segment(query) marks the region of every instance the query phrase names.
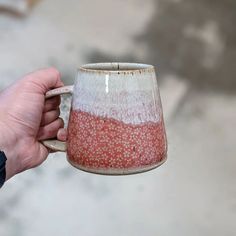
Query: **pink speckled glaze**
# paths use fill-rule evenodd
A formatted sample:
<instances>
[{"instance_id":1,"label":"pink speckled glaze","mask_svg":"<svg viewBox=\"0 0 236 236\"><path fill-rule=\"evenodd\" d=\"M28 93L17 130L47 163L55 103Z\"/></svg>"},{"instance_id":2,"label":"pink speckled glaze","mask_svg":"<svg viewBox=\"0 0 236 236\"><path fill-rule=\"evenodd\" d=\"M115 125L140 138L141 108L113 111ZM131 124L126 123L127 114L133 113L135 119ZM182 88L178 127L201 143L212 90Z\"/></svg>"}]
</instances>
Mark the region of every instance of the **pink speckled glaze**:
<instances>
[{"instance_id":1,"label":"pink speckled glaze","mask_svg":"<svg viewBox=\"0 0 236 236\"><path fill-rule=\"evenodd\" d=\"M67 157L68 161L74 166L80 169L94 173L115 175L136 173L146 171L154 168L160 165L166 160L167 154L167 144L161 104L155 73L154 68L148 65L125 63L107 63L103 64L93 64L83 66L79 71L75 86L68 130Z\"/></svg>"},{"instance_id":2,"label":"pink speckled glaze","mask_svg":"<svg viewBox=\"0 0 236 236\"><path fill-rule=\"evenodd\" d=\"M165 131L163 121L156 123L150 122L137 125L127 124L110 118L98 117L82 111L72 111L70 115L68 145L68 160L75 166L82 169L93 172L107 174L125 174L132 173L150 169L155 167L164 161L166 157L166 146Z\"/></svg>"}]
</instances>

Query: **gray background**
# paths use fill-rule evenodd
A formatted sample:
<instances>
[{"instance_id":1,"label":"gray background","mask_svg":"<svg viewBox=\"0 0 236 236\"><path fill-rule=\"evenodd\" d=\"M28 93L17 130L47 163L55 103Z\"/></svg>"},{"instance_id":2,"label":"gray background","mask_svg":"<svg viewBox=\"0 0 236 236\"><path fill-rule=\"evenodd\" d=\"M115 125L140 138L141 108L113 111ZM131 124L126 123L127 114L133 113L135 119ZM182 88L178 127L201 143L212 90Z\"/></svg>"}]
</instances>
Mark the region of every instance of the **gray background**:
<instances>
[{"instance_id":1,"label":"gray background","mask_svg":"<svg viewBox=\"0 0 236 236\"><path fill-rule=\"evenodd\" d=\"M74 235L93 236L107 235L120 236L156 236L223 235L232 236L236 234L236 188L235 184L236 174L236 143L235 139L236 115L236 36L235 29L236 15L235 10L236 2L232 0L197 0L120 0L69 0L41 0L25 16L21 17L5 11L0 11L0 88L2 89L25 74L38 68L54 66L61 71L63 80L67 84L73 83L77 66L84 63L100 61L134 61L154 64L158 69L158 82L160 87L166 123L169 146L168 161L158 169L143 174L123 177L108 177L89 174L75 169L66 162L65 155L60 153L50 155L46 162L40 167L23 173L9 180L0 193L0 236ZM67 110L68 101L62 110Z\"/></svg>"}]
</instances>

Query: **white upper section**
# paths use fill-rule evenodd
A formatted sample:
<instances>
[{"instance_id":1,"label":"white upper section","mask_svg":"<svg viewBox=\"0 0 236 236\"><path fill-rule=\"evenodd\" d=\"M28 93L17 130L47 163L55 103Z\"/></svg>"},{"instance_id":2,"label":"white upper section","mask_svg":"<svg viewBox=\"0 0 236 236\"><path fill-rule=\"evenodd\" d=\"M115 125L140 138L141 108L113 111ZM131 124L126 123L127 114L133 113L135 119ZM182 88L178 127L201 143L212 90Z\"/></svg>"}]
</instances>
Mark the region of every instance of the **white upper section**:
<instances>
[{"instance_id":1,"label":"white upper section","mask_svg":"<svg viewBox=\"0 0 236 236\"><path fill-rule=\"evenodd\" d=\"M108 71L107 72L101 71L79 70L74 89L72 106L74 110L81 110L97 116L107 117L116 119L125 123L136 124L147 122L158 122L160 119L160 101L156 78L154 70L126 71L116 71L116 73Z\"/></svg>"}]
</instances>

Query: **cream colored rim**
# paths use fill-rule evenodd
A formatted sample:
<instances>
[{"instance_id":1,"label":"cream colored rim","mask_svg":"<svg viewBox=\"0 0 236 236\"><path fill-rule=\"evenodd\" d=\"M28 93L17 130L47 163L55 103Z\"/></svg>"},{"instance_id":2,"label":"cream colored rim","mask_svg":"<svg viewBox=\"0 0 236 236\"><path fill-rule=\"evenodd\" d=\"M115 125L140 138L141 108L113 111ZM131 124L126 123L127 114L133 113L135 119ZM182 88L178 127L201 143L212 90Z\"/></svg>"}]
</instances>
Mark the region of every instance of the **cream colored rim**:
<instances>
[{"instance_id":1,"label":"cream colored rim","mask_svg":"<svg viewBox=\"0 0 236 236\"><path fill-rule=\"evenodd\" d=\"M154 66L146 64L136 63L132 63L116 62L112 62L110 63L98 63L86 64L79 67L79 70L86 72L101 73L108 73L125 74L129 73L134 74L134 73L153 72L154 70Z\"/></svg>"}]
</instances>

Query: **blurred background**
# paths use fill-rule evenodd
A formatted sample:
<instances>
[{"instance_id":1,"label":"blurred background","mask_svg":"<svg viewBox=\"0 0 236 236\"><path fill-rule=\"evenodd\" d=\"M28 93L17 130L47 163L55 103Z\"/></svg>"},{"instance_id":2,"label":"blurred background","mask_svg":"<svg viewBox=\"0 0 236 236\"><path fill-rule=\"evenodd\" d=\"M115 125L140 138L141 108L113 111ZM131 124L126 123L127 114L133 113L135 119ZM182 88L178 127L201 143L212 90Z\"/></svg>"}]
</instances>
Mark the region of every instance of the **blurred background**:
<instances>
[{"instance_id":1,"label":"blurred background","mask_svg":"<svg viewBox=\"0 0 236 236\"><path fill-rule=\"evenodd\" d=\"M122 61L150 63L156 65L163 104L169 145L168 161L158 169L138 175L118 177L108 177L90 174L79 171L69 165L63 153L51 154L48 159L42 166L15 177L6 183L0 194L0 236L11 236L67 235L100 236L108 235L119 236L156 236L223 235L232 236L236 235L236 138L235 134L236 120L236 34L235 26L236 18L236 1L232 0L144 0L92 0L0 0L0 90L4 88L30 71L45 67L54 66L59 70L65 83L72 85L78 65L91 62ZM67 98L63 108L65 118L69 103Z\"/></svg>"}]
</instances>

